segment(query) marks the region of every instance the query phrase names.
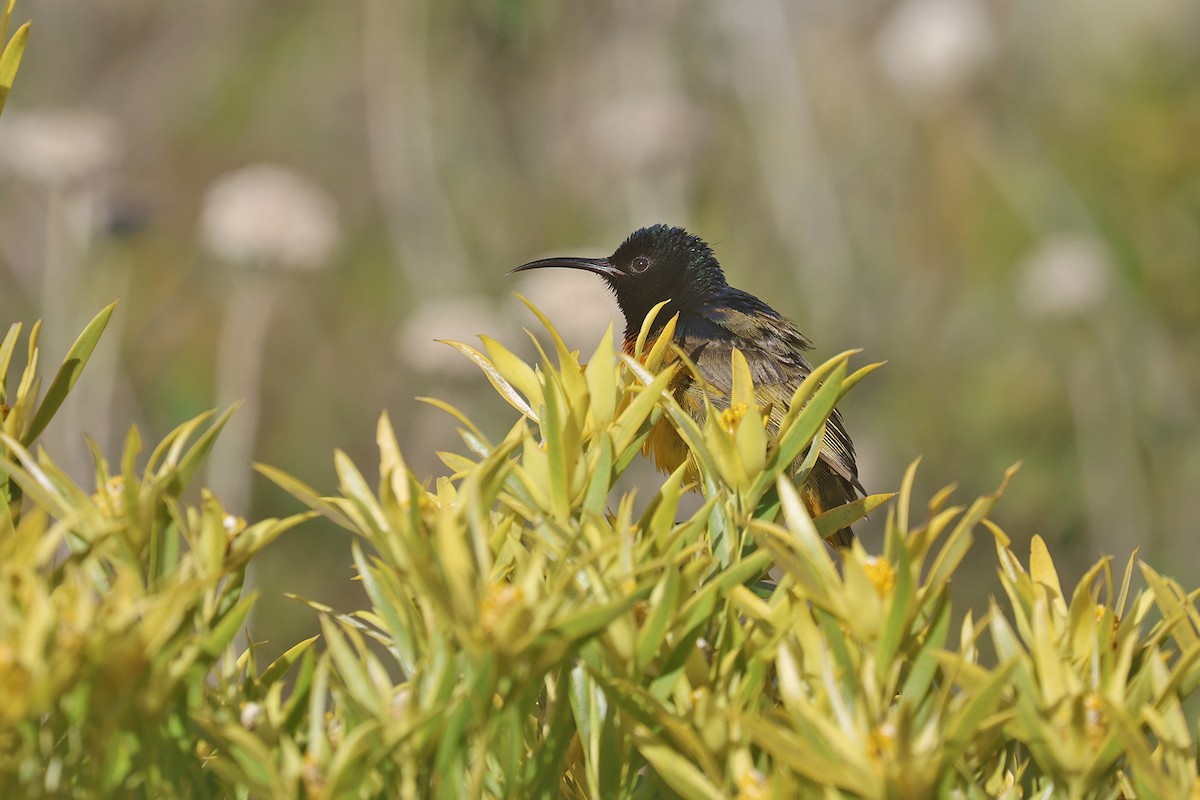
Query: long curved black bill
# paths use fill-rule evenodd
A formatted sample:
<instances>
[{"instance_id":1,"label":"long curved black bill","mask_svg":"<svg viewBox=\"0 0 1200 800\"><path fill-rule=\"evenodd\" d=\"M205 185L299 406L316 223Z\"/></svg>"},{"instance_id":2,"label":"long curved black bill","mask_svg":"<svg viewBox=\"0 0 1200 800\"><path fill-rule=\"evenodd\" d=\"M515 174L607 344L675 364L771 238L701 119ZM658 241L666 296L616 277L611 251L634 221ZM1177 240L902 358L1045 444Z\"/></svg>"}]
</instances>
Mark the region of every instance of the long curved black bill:
<instances>
[{"instance_id":1,"label":"long curved black bill","mask_svg":"<svg viewBox=\"0 0 1200 800\"><path fill-rule=\"evenodd\" d=\"M510 270L509 274L529 270L547 268L564 268L584 270L606 277L616 277L626 275L622 271L615 267L606 258L554 257L529 262Z\"/></svg>"}]
</instances>

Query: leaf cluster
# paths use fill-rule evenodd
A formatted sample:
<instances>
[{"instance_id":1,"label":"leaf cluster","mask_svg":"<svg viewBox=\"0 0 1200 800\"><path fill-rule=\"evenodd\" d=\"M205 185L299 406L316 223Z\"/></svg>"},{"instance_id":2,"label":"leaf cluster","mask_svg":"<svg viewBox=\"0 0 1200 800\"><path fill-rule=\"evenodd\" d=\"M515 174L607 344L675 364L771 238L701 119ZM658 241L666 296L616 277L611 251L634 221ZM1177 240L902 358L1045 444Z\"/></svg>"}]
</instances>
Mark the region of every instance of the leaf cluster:
<instances>
[{"instance_id":1,"label":"leaf cluster","mask_svg":"<svg viewBox=\"0 0 1200 800\"><path fill-rule=\"evenodd\" d=\"M818 367L792 398L777 437L768 438L744 361L734 354L732 409L697 424L674 400L671 381L689 364L660 338L649 348L641 336L631 358L614 350L611 330L584 363L542 317L552 346L531 365L486 336L480 349L456 342L519 416L495 441L454 408L431 399L459 421L465 452L441 454L450 474L426 484L408 469L387 416L378 421L379 475L371 480L342 452L335 454L338 490L328 497L274 467L259 470L310 508L304 515L245 526L205 492L193 507L181 495L226 418L193 420L177 429L137 467L140 443L134 431L116 472L96 454L95 493L80 489L29 443L40 414L53 414L59 379L36 404L36 375L23 374L2 435L8 497L0 523L0 781L30 794L276 797L928 798L1186 797L1196 782L1195 722L1186 712L1200 676L1200 617L1194 594L1132 558L1118 577L1103 559L1068 594L1040 537L1024 564L989 515L1007 484L965 506L951 505L952 486L914 506L915 463L895 496L879 494L812 519L800 497L824 425L838 399L874 367L849 372L845 353ZM260 669L253 647L235 643L254 598L241 590L248 559L288 527L315 514L353 533L353 559L370 605L348 614L312 602L323 632ZM949 586L981 525L995 542L1000 586L988 610L953 621ZM662 420L674 426L692 454L689 462L639 495L617 483ZM876 509L887 514L881 552L831 550L822 539ZM95 322L72 351L82 364L103 322ZM17 333L0 350L7 370ZM699 505L682 502L689 488L701 492Z\"/></svg>"},{"instance_id":2,"label":"leaf cluster","mask_svg":"<svg viewBox=\"0 0 1200 800\"><path fill-rule=\"evenodd\" d=\"M26 365L11 397L6 394L7 375L22 329L14 324L0 346L0 526L0 783L4 796L169 796L220 795L220 776L205 764L204 719L267 688L278 674L247 680L256 671L251 650L236 658L231 644L243 628L256 597L242 591L246 566L255 553L306 515L249 524L226 513L215 498L203 491L198 506L184 502L183 494L229 416L202 415L169 434L139 466L142 443L136 429L128 434L119 467L111 469L93 446L95 491L79 486L33 443L69 393L112 312L109 306L87 326L39 401L38 325L29 335Z\"/></svg>"},{"instance_id":3,"label":"leaf cluster","mask_svg":"<svg viewBox=\"0 0 1200 800\"><path fill-rule=\"evenodd\" d=\"M275 469L263 471L317 512L355 534L354 558L372 607L349 615L323 610L327 657L317 668L330 697L311 695L304 786L320 796L735 797L1173 797L1189 791L1196 773L1193 742L1182 704L1195 688L1199 618L1192 597L1143 565L1151 590L1131 595L1132 559L1115 591L1109 561L1099 562L1067 599L1039 538L1027 571L988 516L1005 487L966 506L950 505L951 487L931 498L920 521L912 506L915 463L887 515L882 554L870 555L860 544L838 556L821 540L891 497L882 494L811 520L798 488L816 457L812 445L839 397L872 369L848 373L846 353L820 366L793 397L777 440L768 442L744 362L734 354L734 414L711 414L702 426L677 406L669 387L687 359L669 357L666 334L648 349L644 330L632 358L614 352L611 330L584 364L535 309L554 346L532 366L485 336L482 350L455 342L521 416L501 439L493 442L456 409L432 400L459 420L467 454L441 454L452 474L427 487L407 469L386 416L379 423L380 476L374 487L344 455L338 454L339 493L326 498ZM981 523L995 538L1003 594L983 617L952 626L949 586ZM663 416L675 426L693 456L642 501L613 487ZM705 498L698 510L683 513L680 499L691 483ZM287 785L287 770L272 766L269 786ZM980 657L984 636L998 656Z\"/></svg>"}]
</instances>

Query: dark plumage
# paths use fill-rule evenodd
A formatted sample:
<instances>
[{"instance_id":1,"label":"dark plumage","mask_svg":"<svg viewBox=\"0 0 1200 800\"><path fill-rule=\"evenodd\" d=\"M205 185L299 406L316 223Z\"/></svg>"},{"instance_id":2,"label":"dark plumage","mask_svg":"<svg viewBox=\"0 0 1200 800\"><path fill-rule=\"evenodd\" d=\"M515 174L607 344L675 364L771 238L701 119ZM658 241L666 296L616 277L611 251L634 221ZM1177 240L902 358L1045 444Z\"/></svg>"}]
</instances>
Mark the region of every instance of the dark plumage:
<instances>
[{"instance_id":1,"label":"dark plumage","mask_svg":"<svg viewBox=\"0 0 1200 800\"><path fill-rule=\"evenodd\" d=\"M649 340L654 341L668 320L678 313L673 342L690 357L707 388L707 397L717 410L728 407L732 384L731 351L736 347L747 358L760 404L770 410L768 434L774 437L794 391L813 369L802 353L813 345L794 325L757 297L728 285L720 265L708 243L681 228L658 225L634 231L610 258L550 258L524 264L513 271L553 267L581 269L599 274L614 293L626 322L624 346L630 354L648 312L661 301L670 300L657 316ZM832 412L818 460L801 493L812 516L855 499L863 490L858 478L853 446L839 412ZM647 450L660 470L674 470L689 455L686 447L665 418L647 441ZM703 423L705 388L688 372L684 372L671 388L682 407ZM829 539L835 546L848 546L854 535L847 527Z\"/></svg>"}]
</instances>

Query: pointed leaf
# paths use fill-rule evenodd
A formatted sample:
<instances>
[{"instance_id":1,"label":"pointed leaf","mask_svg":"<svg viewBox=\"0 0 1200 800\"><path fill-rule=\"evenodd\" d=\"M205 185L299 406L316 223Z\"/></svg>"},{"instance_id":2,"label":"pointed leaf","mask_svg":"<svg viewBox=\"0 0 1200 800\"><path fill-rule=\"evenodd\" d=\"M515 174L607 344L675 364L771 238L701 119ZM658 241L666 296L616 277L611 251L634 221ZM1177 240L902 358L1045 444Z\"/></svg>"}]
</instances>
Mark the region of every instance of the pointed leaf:
<instances>
[{"instance_id":1,"label":"pointed leaf","mask_svg":"<svg viewBox=\"0 0 1200 800\"><path fill-rule=\"evenodd\" d=\"M489 357L499 374L525 396L530 405L535 406L541 402L541 387L535 370L498 342L487 336L480 336Z\"/></svg>"},{"instance_id":2,"label":"pointed leaf","mask_svg":"<svg viewBox=\"0 0 1200 800\"><path fill-rule=\"evenodd\" d=\"M26 22L17 30L4 48L0 58L0 112L2 112L20 64L30 31L30 23ZM0 43L4 42L0 37Z\"/></svg>"},{"instance_id":3,"label":"pointed leaf","mask_svg":"<svg viewBox=\"0 0 1200 800\"><path fill-rule=\"evenodd\" d=\"M22 444L27 446L42 432L58 410L77 381L83 369L95 348L117 304L113 302L92 319L69 350L60 368L48 389L26 432L21 438ZM28 24L21 29L27 30Z\"/></svg>"},{"instance_id":4,"label":"pointed leaf","mask_svg":"<svg viewBox=\"0 0 1200 800\"><path fill-rule=\"evenodd\" d=\"M586 366L585 376L590 396L590 406L595 424L599 427L606 426L613 418L616 406L616 362L613 341L613 327L610 323L603 338Z\"/></svg>"},{"instance_id":5,"label":"pointed leaf","mask_svg":"<svg viewBox=\"0 0 1200 800\"><path fill-rule=\"evenodd\" d=\"M675 747L655 741L649 740L638 743L638 750L643 755L663 781L682 797L691 800L699 798L703 800L721 800L727 796L718 786L710 781L699 768L690 761Z\"/></svg>"},{"instance_id":6,"label":"pointed leaf","mask_svg":"<svg viewBox=\"0 0 1200 800\"><path fill-rule=\"evenodd\" d=\"M282 677L304 654L320 637L314 636L298 643L290 648L269 665L257 681L260 687L265 688L270 686Z\"/></svg>"},{"instance_id":7,"label":"pointed leaf","mask_svg":"<svg viewBox=\"0 0 1200 800\"><path fill-rule=\"evenodd\" d=\"M7 376L22 326L20 322L11 324L0 346L0 402L7 401Z\"/></svg>"},{"instance_id":8,"label":"pointed leaf","mask_svg":"<svg viewBox=\"0 0 1200 800\"><path fill-rule=\"evenodd\" d=\"M506 379L489 359L473 347L459 342L444 340L437 340L458 350L479 366L484 372L489 381L502 397L517 410L530 419L536 421L537 416L526 400L516 388Z\"/></svg>"},{"instance_id":9,"label":"pointed leaf","mask_svg":"<svg viewBox=\"0 0 1200 800\"><path fill-rule=\"evenodd\" d=\"M1044 541L1040 535L1035 534L1031 540L1030 567L1030 576L1034 582L1043 585L1049 589L1056 601L1055 605L1065 612L1065 601L1057 571Z\"/></svg>"},{"instance_id":10,"label":"pointed leaf","mask_svg":"<svg viewBox=\"0 0 1200 800\"><path fill-rule=\"evenodd\" d=\"M250 591L239 600L217 623L202 640L204 652L209 656L214 658L219 656L243 627L257 597L257 592Z\"/></svg>"},{"instance_id":11,"label":"pointed leaf","mask_svg":"<svg viewBox=\"0 0 1200 800\"><path fill-rule=\"evenodd\" d=\"M885 493L871 495L833 508L817 516L813 521L820 536L824 538L834 535L838 531L860 520L884 503L895 497L897 493Z\"/></svg>"},{"instance_id":12,"label":"pointed leaf","mask_svg":"<svg viewBox=\"0 0 1200 800\"><path fill-rule=\"evenodd\" d=\"M207 431L203 433L181 458L176 473L176 479L172 487L175 492L180 493L187 487L192 477L215 444L217 438L223 428L241 405L240 401L233 405L217 418Z\"/></svg>"},{"instance_id":13,"label":"pointed leaf","mask_svg":"<svg viewBox=\"0 0 1200 800\"><path fill-rule=\"evenodd\" d=\"M633 355L633 359L640 362L645 360L643 354L646 341L659 313L670 302L665 300L655 305L646 315L643 321L637 337L636 337Z\"/></svg>"}]
</instances>

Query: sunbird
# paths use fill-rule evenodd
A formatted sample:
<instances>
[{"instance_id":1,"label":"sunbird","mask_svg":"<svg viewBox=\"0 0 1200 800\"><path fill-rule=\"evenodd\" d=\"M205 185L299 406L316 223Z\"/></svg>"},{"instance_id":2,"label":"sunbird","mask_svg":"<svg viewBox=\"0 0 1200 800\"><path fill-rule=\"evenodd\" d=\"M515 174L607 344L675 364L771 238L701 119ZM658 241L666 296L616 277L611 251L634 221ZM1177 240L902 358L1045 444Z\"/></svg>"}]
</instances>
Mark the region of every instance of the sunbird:
<instances>
[{"instance_id":1,"label":"sunbird","mask_svg":"<svg viewBox=\"0 0 1200 800\"><path fill-rule=\"evenodd\" d=\"M715 253L705 241L682 228L660 224L635 230L608 258L558 257L541 259L518 266L512 272L555 267L584 270L598 274L613 293L626 322L622 349L631 356L646 316L660 302L667 301L653 321L646 346L655 342L669 319L678 314L673 342L695 367L695 371L681 371L671 388L676 401L702 425L705 417L705 395L717 412L729 407L733 380L732 349L740 349L749 366L759 407L769 410L767 433L773 442L795 390L813 370L803 354L813 344L795 325L757 297L729 285ZM827 422L817 461L800 493L812 517L866 494L859 480L853 445L840 413L835 409ZM690 451L665 414L648 437L645 448L659 470L671 472L686 460ZM834 547L848 548L854 537L848 526L827 539Z\"/></svg>"}]
</instances>

